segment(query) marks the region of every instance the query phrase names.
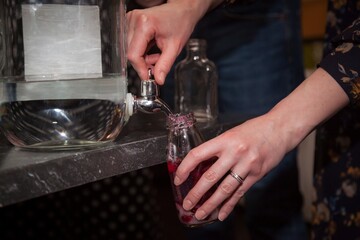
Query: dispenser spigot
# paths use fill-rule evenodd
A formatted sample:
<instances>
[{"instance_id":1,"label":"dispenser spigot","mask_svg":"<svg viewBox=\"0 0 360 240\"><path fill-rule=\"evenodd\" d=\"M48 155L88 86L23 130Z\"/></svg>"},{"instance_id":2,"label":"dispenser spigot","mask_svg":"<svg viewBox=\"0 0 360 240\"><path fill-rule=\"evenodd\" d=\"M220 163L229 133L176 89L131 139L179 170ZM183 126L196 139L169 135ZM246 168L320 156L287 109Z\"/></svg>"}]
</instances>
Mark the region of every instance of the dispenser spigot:
<instances>
[{"instance_id":1,"label":"dispenser spigot","mask_svg":"<svg viewBox=\"0 0 360 240\"><path fill-rule=\"evenodd\" d=\"M158 97L159 93L158 89L158 85L156 83L152 74L151 69L148 69L148 80L142 80L141 83L140 97L134 97L130 92L127 96L128 115L131 116L134 112L139 111L147 113L154 113L162 111L167 115L171 114L172 112L165 102Z\"/></svg>"},{"instance_id":2,"label":"dispenser spigot","mask_svg":"<svg viewBox=\"0 0 360 240\"><path fill-rule=\"evenodd\" d=\"M149 69L148 72L148 79L146 80L141 81L141 91L140 93L141 97L146 98L154 98L158 97L158 86L155 81L151 71L151 69Z\"/></svg>"}]
</instances>

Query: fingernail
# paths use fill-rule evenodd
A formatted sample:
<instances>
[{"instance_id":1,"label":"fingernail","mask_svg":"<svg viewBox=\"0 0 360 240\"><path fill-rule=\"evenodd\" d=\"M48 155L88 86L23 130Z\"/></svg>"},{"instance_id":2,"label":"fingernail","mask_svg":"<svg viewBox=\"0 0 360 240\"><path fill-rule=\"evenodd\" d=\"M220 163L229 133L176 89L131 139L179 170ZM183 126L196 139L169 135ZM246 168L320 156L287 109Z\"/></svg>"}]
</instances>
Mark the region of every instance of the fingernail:
<instances>
[{"instance_id":1,"label":"fingernail","mask_svg":"<svg viewBox=\"0 0 360 240\"><path fill-rule=\"evenodd\" d=\"M204 219L206 215L205 211L201 210L198 210L195 215L195 217L199 220L203 220Z\"/></svg>"},{"instance_id":2,"label":"fingernail","mask_svg":"<svg viewBox=\"0 0 360 240\"><path fill-rule=\"evenodd\" d=\"M220 220L218 221L224 221L227 216L227 214L225 213L221 213L223 212L219 213L218 219Z\"/></svg>"},{"instance_id":3,"label":"fingernail","mask_svg":"<svg viewBox=\"0 0 360 240\"><path fill-rule=\"evenodd\" d=\"M189 210L191 209L193 204L192 203L190 200L184 200L183 203L183 208L188 211Z\"/></svg>"},{"instance_id":4,"label":"fingernail","mask_svg":"<svg viewBox=\"0 0 360 240\"><path fill-rule=\"evenodd\" d=\"M174 182L174 183L176 186L180 184L180 178L176 176L175 175Z\"/></svg>"}]
</instances>

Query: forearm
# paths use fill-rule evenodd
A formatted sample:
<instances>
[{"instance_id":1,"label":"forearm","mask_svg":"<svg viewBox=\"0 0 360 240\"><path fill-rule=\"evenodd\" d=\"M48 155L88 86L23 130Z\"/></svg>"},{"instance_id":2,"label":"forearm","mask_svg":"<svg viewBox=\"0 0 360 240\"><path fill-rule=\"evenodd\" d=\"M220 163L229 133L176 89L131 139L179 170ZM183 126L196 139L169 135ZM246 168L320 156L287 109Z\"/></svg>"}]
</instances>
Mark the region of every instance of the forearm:
<instances>
[{"instance_id":1,"label":"forearm","mask_svg":"<svg viewBox=\"0 0 360 240\"><path fill-rule=\"evenodd\" d=\"M279 138L286 148L289 151L301 142L314 128L333 115L349 103L349 99L346 94L336 81L325 71L323 69L319 68L307 79L287 97L277 104L268 114L270 122L279 134Z\"/></svg>"}]
</instances>

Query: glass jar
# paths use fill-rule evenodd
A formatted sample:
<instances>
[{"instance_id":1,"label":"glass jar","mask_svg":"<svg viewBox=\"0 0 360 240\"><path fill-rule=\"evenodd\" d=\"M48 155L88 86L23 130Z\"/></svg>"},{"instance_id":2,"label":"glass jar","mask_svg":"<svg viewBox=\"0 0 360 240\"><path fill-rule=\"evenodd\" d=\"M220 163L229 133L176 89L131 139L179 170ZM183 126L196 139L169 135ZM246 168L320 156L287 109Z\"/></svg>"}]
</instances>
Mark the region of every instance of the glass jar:
<instances>
[{"instance_id":1,"label":"glass jar","mask_svg":"<svg viewBox=\"0 0 360 240\"><path fill-rule=\"evenodd\" d=\"M173 183L177 168L190 150L204 142L202 135L195 126L195 119L193 113L187 114L172 114L168 116L168 126L169 132L167 150L167 165L173 191L174 199L180 222L189 227L196 227L211 223L217 220L219 209L214 210L208 217L202 220L197 220L195 217L196 210L213 194L216 189L217 185L210 189L202 198L194 208L189 211L184 210L182 206L184 198L195 185L205 171L214 163L215 159L204 161L197 166L189 175L186 181L179 186L175 186Z\"/></svg>"},{"instance_id":2,"label":"glass jar","mask_svg":"<svg viewBox=\"0 0 360 240\"><path fill-rule=\"evenodd\" d=\"M186 45L187 53L186 58L178 63L175 68L175 108L176 112L187 113L193 112L195 117L198 122L207 122L215 120L218 115L218 93L217 89L218 75L215 64L207 58L206 51L206 41L203 39L190 39Z\"/></svg>"},{"instance_id":3,"label":"glass jar","mask_svg":"<svg viewBox=\"0 0 360 240\"><path fill-rule=\"evenodd\" d=\"M118 136L125 121L127 87L125 41L125 0L77 0L73 1L45 0L20 0L18 1L0 1L0 128L11 143L19 147L43 149L63 149L93 146L112 141Z\"/></svg>"}]
</instances>

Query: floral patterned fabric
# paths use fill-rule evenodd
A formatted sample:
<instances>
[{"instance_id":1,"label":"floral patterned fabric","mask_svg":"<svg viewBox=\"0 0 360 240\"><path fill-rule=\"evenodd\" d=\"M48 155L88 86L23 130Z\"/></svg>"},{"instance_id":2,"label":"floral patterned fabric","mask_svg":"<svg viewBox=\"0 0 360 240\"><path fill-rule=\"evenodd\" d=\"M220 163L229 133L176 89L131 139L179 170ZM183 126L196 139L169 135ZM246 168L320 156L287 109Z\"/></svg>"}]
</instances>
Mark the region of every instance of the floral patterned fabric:
<instances>
[{"instance_id":1,"label":"floral patterned fabric","mask_svg":"<svg viewBox=\"0 0 360 240\"><path fill-rule=\"evenodd\" d=\"M325 57L320 64L339 84L347 94L352 103L317 129L315 172L314 185L316 194L313 205L312 239L321 240L360 240L360 234L360 74L360 18L360 0L330 0L328 4L328 16L326 41L324 55Z\"/></svg>"},{"instance_id":2,"label":"floral patterned fabric","mask_svg":"<svg viewBox=\"0 0 360 240\"><path fill-rule=\"evenodd\" d=\"M333 51L324 58L320 65L322 67L335 78L348 95L349 98L353 104L360 106L360 61L356 61L360 55L360 19L356 19L344 32L333 39L332 44L340 44Z\"/></svg>"}]
</instances>

